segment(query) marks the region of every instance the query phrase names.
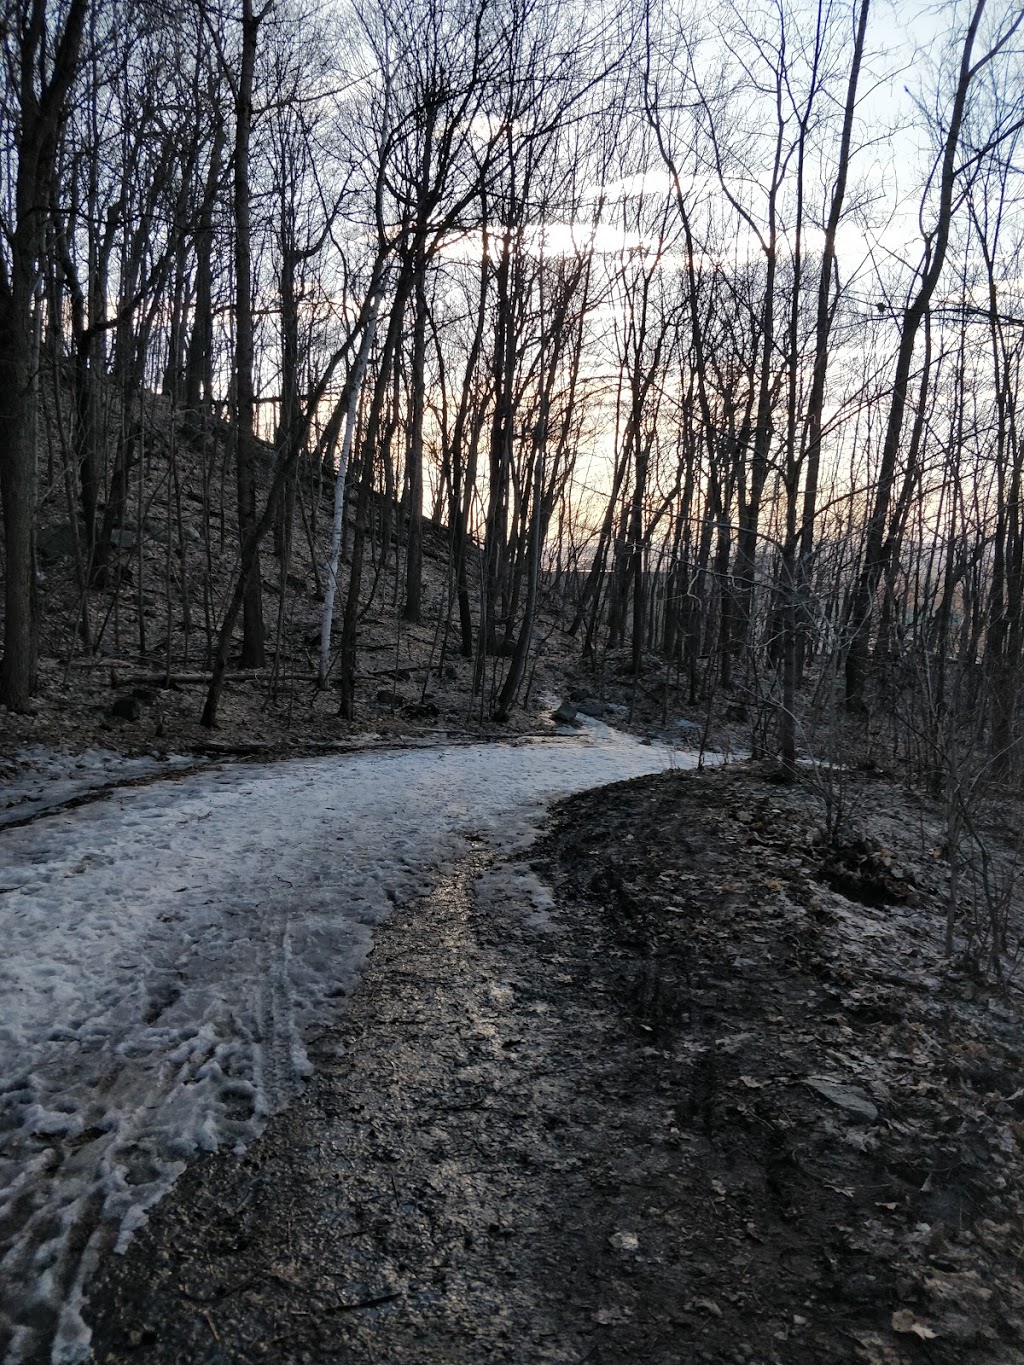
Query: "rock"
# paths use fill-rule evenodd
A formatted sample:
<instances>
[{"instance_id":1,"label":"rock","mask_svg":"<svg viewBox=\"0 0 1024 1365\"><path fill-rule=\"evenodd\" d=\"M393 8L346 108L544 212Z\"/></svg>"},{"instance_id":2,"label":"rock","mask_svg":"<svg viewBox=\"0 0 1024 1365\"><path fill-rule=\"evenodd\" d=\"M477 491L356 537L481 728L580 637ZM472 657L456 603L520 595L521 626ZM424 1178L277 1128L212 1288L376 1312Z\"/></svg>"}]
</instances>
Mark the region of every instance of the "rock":
<instances>
[{"instance_id":1,"label":"rock","mask_svg":"<svg viewBox=\"0 0 1024 1365\"><path fill-rule=\"evenodd\" d=\"M410 719L419 720L437 719L441 713L435 703L429 700L419 702L412 702L402 706L402 714Z\"/></svg>"},{"instance_id":2,"label":"rock","mask_svg":"<svg viewBox=\"0 0 1024 1365\"><path fill-rule=\"evenodd\" d=\"M595 698L588 698L579 702L576 707L576 712L599 720L609 714L611 710L610 704Z\"/></svg>"},{"instance_id":3,"label":"rock","mask_svg":"<svg viewBox=\"0 0 1024 1365\"><path fill-rule=\"evenodd\" d=\"M110 708L110 714L115 717L133 722L139 720L142 714L142 708L139 700L134 694L117 698Z\"/></svg>"},{"instance_id":4,"label":"rock","mask_svg":"<svg viewBox=\"0 0 1024 1365\"><path fill-rule=\"evenodd\" d=\"M444 665L443 676L446 681L456 681L458 676L456 665L448 663Z\"/></svg>"},{"instance_id":5,"label":"rock","mask_svg":"<svg viewBox=\"0 0 1024 1365\"><path fill-rule=\"evenodd\" d=\"M841 1085L823 1078L811 1077L805 1079L804 1084L862 1122L874 1123L878 1117L878 1110L865 1091L856 1087Z\"/></svg>"},{"instance_id":6,"label":"rock","mask_svg":"<svg viewBox=\"0 0 1024 1365\"><path fill-rule=\"evenodd\" d=\"M552 714L552 717L556 722L564 724L572 724L576 722L577 714L577 708L571 703L564 700Z\"/></svg>"},{"instance_id":7,"label":"rock","mask_svg":"<svg viewBox=\"0 0 1024 1365\"><path fill-rule=\"evenodd\" d=\"M679 718L674 721L674 727L679 730L685 733L691 733L697 735L701 734L704 728L702 724L685 718Z\"/></svg>"}]
</instances>

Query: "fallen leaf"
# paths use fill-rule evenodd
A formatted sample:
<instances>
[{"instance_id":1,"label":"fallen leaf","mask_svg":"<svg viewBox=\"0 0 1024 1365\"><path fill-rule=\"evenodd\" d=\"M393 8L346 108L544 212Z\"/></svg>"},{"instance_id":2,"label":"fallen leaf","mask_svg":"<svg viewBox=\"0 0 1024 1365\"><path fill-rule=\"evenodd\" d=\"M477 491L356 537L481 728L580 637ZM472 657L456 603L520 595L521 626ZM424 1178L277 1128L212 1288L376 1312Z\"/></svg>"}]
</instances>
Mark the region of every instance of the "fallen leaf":
<instances>
[{"instance_id":1,"label":"fallen leaf","mask_svg":"<svg viewBox=\"0 0 1024 1365\"><path fill-rule=\"evenodd\" d=\"M896 1352L891 1345L875 1333L866 1333L855 1338L861 1358L865 1365L904 1365L904 1357Z\"/></svg>"},{"instance_id":2,"label":"fallen leaf","mask_svg":"<svg viewBox=\"0 0 1024 1365\"><path fill-rule=\"evenodd\" d=\"M694 1299L691 1305L693 1309L703 1311L714 1317L718 1318L722 1317L722 1310L714 1300L706 1298Z\"/></svg>"},{"instance_id":3,"label":"fallen leaf","mask_svg":"<svg viewBox=\"0 0 1024 1365\"><path fill-rule=\"evenodd\" d=\"M992 1298L993 1291L982 1284L978 1273L974 1271L951 1273L935 1269L924 1278L924 1286L930 1297L943 1300L965 1307L971 1302L985 1304Z\"/></svg>"},{"instance_id":4,"label":"fallen leaf","mask_svg":"<svg viewBox=\"0 0 1024 1365\"><path fill-rule=\"evenodd\" d=\"M626 1322L629 1318L628 1311L613 1307L605 1307L597 1310L593 1315L593 1321L600 1325L614 1325Z\"/></svg>"},{"instance_id":5,"label":"fallen leaf","mask_svg":"<svg viewBox=\"0 0 1024 1365\"><path fill-rule=\"evenodd\" d=\"M918 1317L910 1309L902 1309L894 1312L891 1321L892 1328L895 1332L903 1334L913 1334L924 1340L936 1339L938 1334Z\"/></svg>"},{"instance_id":6,"label":"fallen leaf","mask_svg":"<svg viewBox=\"0 0 1024 1365\"><path fill-rule=\"evenodd\" d=\"M717 1046L724 1052L728 1054L734 1054L742 1048L744 1044L754 1039L756 1035L750 1031L719 1038L715 1040Z\"/></svg>"}]
</instances>

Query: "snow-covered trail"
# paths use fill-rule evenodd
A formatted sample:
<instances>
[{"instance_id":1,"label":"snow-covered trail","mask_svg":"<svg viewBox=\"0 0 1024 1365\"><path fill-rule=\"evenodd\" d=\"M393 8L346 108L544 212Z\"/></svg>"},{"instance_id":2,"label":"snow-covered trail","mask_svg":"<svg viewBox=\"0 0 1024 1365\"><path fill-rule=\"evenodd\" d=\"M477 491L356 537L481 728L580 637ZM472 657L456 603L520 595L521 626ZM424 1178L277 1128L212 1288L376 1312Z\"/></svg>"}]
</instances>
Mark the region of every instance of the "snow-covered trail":
<instances>
[{"instance_id":1,"label":"snow-covered trail","mask_svg":"<svg viewBox=\"0 0 1024 1365\"><path fill-rule=\"evenodd\" d=\"M308 1067L303 1042L352 986L372 944L373 929L394 905L430 888L435 873L466 850L468 834L505 848L526 840L548 800L576 790L696 761L694 756L648 746L594 723L577 738L309 759L206 771L172 782L121 791L109 799L0 833L0 1350L12 1365L51 1343L54 1363L83 1360L89 1335L80 1317L83 1286L101 1250L126 1238L197 1150L244 1145L294 1092Z\"/></svg>"}]
</instances>

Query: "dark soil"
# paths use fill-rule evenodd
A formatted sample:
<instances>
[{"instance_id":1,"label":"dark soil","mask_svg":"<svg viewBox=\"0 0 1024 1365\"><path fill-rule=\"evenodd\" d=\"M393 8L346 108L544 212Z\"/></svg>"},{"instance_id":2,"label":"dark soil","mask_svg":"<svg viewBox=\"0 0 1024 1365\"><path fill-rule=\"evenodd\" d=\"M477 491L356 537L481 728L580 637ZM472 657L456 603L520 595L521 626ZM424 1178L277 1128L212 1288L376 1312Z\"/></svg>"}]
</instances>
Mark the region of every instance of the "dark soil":
<instances>
[{"instance_id":1,"label":"dark soil","mask_svg":"<svg viewBox=\"0 0 1024 1365\"><path fill-rule=\"evenodd\" d=\"M1020 994L946 965L941 950L945 872L928 811L877 778L844 778L845 827L827 838L817 786L780 787L756 764L623 783L564 802L531 859L557 895L548 915L518 868L499 884L483 851L382 928L365 978L332 1027L309 1046L317 1070L304 1097L240 1158L216 1155L190 1168L121 1258L109 1258L89 1287L96 1362L596 1362L929 1365L1024 1362L1022 1021Z\"/></svg>"}]
</instances>

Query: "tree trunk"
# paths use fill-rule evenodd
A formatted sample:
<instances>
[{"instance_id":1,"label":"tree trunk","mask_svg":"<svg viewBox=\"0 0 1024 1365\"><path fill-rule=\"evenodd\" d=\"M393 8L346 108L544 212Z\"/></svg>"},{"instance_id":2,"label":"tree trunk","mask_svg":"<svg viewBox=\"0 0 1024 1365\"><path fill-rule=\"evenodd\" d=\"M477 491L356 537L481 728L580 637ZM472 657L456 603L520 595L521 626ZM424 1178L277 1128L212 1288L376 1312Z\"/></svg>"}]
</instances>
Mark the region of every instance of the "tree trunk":
<instances>
[{"instance_id":1,"label":"tree trunk","mask_svg":"<svg viewBox=\"0 0 1024 1365\"><path fill-rule=\"evenodd\" d=\"M184 387L184 401L187 408L197 414L204 399L208 411L212 398L213 306L212 260L214 244L213 212L220 184L223 153L226 136L223 122L218 121L214 134L202 205L200 210L196 236L196 276L193 324L189 340L185 364Z\"/></svg>"},{"instance_id":2,"label":"tree trunk","mask_svg":"<svg viewBox=\"0 0 1024 1365\"><path fill-rule=\"evenodd\" d=\"M36 86L51 43L46 32L47 8L42 0L23 0L11 29L20 39L18 74L21 118L15 195L16 222L8 244L10 267L9 275L0 258L0 407L6 439L0 438L0 480L6 548L4 654L0 667L0 701L17 712L26 710L36 681L37 630L34 603L34 523L37 481L36 467L33 303L38 264L44 250L46 211L66 99L76 71L88 0L70 0L62 30L55 38L51 78Z\"/></svg>"},{"instance_id":3,"label":"tree trunk","mask_svg":"<svg viewBox=\"0 0 1024 1365\"><path fill-rule=\"evenodd\" d=\"M407 544L404 619L412 623L420 623L422 616L423 468L423 429L425 398L425 366L427 307L424 273L426 262L418 252L415 267L415 305L411 387L411 426L408 450L408 533Z\"/></svg>"},{"instance_id":4,"label":"tree trunk","mask_svg":"<svg viewBox=\"0 0 1024 1365\"><path fill-rule=\"evenodd\" d=\"M343 618L338 686L340 695L339 715L346 720L354 719L358 620L367 517L375 454L381 431L381 422L405 314L405 307L411 280L404 273L399 280L362 442L357 479L355 521L349 582Z\"/></svg>"},{"instance_id":5,"label":"tree trunk","mask_svg":"<svg viewBox=\"0 0 1024 1365\"><path fill-rule=\"evenodd\" d=\"M875 592L886 568L886 533L908 396L909 382L918 333L926 315L942 271L949 241L955 184L960 171L957 164L961 133L970 87L985 59L978 63L972 63L973 47L987 0L976 0L964 42L949 124L943 143L935 232L929 237L918 291L905 310L879 470L872 508L867 521L863 565L852 597L848 621L848 636L845 672L847 706L855 710L864 709Z\"/></svg>"},{"instance_id":6,"label":"tree trunk","mask_svg":"<svg viewBox=\"0 0 1024 1365\"><path fill-rule=\"evenodd\" d=\"M327 568L327 581L321 625L320 653L317 684L322 688L326 687L329 664L331 632L344 525L346 484L363 378L375 335L380 299L375 293L359 352L349 379L349 390L345 404L345 430L335 478L331 548Z\"/></svg>"},{"instance_id":7,"label":"tree trunk","mask_svg":"<svg viewBox=\"0 0 1024 1365\"><path fill-rule=\"evenodd\" d=\"M236 405L235 444L239 544L243 549L256 524L256 467L253 312L251 298L252 285L250 176L250 142L255 54L260 19L253 15L252 0L242 0L242 48L237 97L234 160L235 282L236 339L235 368ZM258 555L247 576L243 605L243 637L241 662L244 667L263 667L265 659L261 577Z\"/></svg>"},{"instance_id":8,"label":"tree trunk","mask_svg":"<svg viewBox=\"0 0 1024 1365\"><path fill-rule=\"evenodd\" d=\"M831 303L833 274L836 260L836 236L842 219L848 176L858 85L865 44L870 0L862 0L847 90L837 170L825 233L819 278L815 327L815 345L811 389L806 409L804 433L806 461L798 559L794 592L795 627L799 632L794 663L797 677L802 673L807 622L810 614L808 608L821 456L822 423L833 311Z\"/></svg>"}]
</instances>

